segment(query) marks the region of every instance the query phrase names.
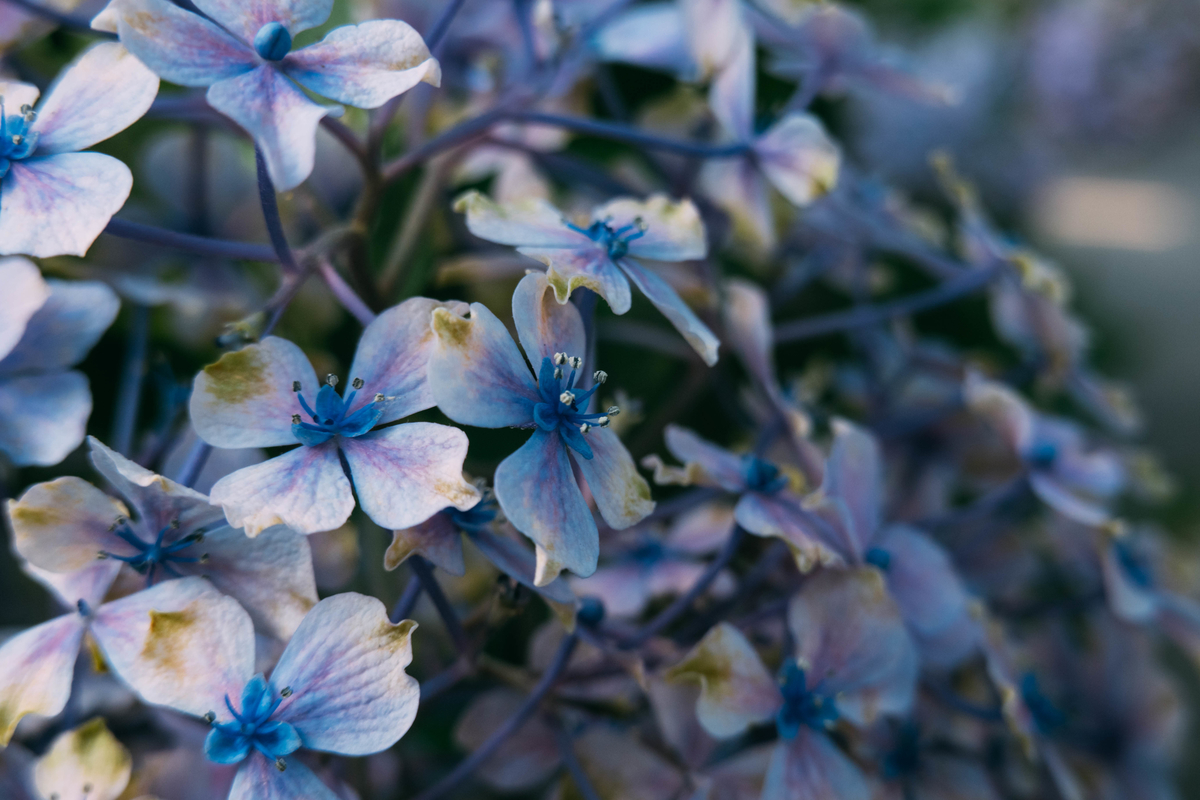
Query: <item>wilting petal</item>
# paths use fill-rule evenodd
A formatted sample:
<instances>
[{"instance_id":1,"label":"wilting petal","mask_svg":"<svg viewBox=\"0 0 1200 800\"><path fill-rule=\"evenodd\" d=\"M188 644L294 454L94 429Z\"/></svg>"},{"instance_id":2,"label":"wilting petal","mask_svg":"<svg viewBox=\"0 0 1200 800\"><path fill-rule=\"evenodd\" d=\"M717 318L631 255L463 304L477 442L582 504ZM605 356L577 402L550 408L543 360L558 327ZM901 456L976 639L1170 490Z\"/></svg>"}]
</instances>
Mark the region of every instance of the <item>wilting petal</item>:
<instances>
[{"instance_id":1,"label":"wilting petal","mask_svg":"<svg viewBox=\"0 0 1200 800\"><path fill-rule=\"evenodd\" d=\"M492 428L528 425L533 422L533 406L541 401L530 370L503 323L483 305L472 304L470 318L464 318L446 309L435 309L432 325L437 341L429 361L429 387L440 409L453 420L465 424Z\"/></svg>"},{"instance_id":2,"label":"wilting petal","mask_svg":"<svg viewBox=\"0 0 1200 800\"><path fill-rule=\"evenodd\" d=\"M732 220L733 236L736 243L750 246L753 254L760 259L774 250L777 243L776 224L769 184L752 160L743 156L707 159L700 169L697 179L701 191L728 214Z\"/></svg>"},{"instance_id":3,"label":"wilting petal","mask_svg":"<svg viewBox=\"0 0 1200 800\"><path fill-rule=\"evenodd\" d=\"M616 230L636 225L636 220L640 218L645 229L644 235L629 242L629 252L632 257L663 261L686 261L704 258L708 252L703 224L696 206L688 199L677 201L659 193L643 201L627 198L613 200L594 210L592 219L601 220L611 219L608 224Z\"/></svg>"},{"instance_id":4,"label":"wilting petal","mask_svg":"<svg viewBox=\"0 0 1200 800\"><path fill-rule=\"evenodd\" d=\"M872 796L867 780L858 767L825 735L802 726L800 732L795 739L777 744L767 770L761 800L792 800L799 797L808 800L869 800Z\"/></svg>"},{"instance_id":5,"label":"wilting petal","mask_svg":"<svg viewBox=\"0 0 1200 800\"><path fill-rule=\"evenodd\" d=\"M1082 495L1075 492L1051 475L1040 473L1034 473L1029 476L1029 483L1034 492L1041 500L1066 517L1089 527L1100 527L1113 517L1105 507Z\"/></svg>"},{"instance_id":6,"label":"wilting petal","mask_svg":"<svg viewBox=\"0 0 1200 800\"><path fill-rule=\"evenodd\" d=\"M431 325L434 308L445 308L458 315L466 314L467 304L453 302L447 303L415 296L380 314L363 332L348 376L349 380L360 379L365 383L354 405L348 410L348 414L371 402L376 392L386 396L384 411L377 424L386 424L436 405L427 381L428 361L436 340Z\"/></svg>"},{"instance_id":7,"label":"wilting petal","mask_svg":"<svg viewBox=\"0 0 1200 800\"><path fill-rule=\"evenodd\" d=\"M564 567L577 575L585 577L595 572L599 549L597 528L574 477L566 447L556 432L547 433L538 429L525 444L501 463L496 470L494 479L496 496L506 517L515 527L538 545L538 562L535 583L540 586L550 583Z\"/></svg>"},{"instance_id":8,"label":"wilting petal","mask_svg":"<svg viewBox=\"0 0 1200 800\"><path fill-rule=\"evenodd\" d=\"M742 361L750 375L764 390L773 395L778 394L779 390L774 365L772 332L769 301L764 290L751 282L741 279L731 279L725 284L726 294L724 312L725 329L730 345Z\"/></svg>"},{"instance_id":9,"label":"wilting petal","mask_svg":"<svg viewBox=\"0 0 1200 800\"><path fill-rule=\"evenodd\" d=\"M592 41L601 59L626 63L673 72L685 78L695 78L696 66L688 46L683 17L677 4L673 2L657 2L642 5L623 13L615 20L602 28Z\"/></svg>"},{"instance_id":10,"label":"wilting petal","mask_svg":"<svg viewBox=\"0 0 1200 800\"><path fill-rule=\"evenodd\" d=\"M270 678L276 693L289 686L293 693L283 701L274 718L291 723L301 735L306 748L347 755L366 755L389 748L408 730L415 718L419 696L418 683L403 670L412 661L411 634L417 623L407 620L391 624L384 606L378 599L354 593L333 596L318 603L299 626Z\"/></svg>"},{"instance_id":11,"label":"wilting petal","mask_svg":"<svg viewBox=\"0 0 1200 800\"><path fill-rule=\"evenodd\" d=\"M580 458L577 462L601 514L610 527L620 530L627 528L645 518L655 507L647 481L639 474L631 455L612 429L596 427L589 431L586 438L592 449L593 459Z\"/></svg>"},{"instance_id":12,"label":"wilting petal","mask_svg":"<svg viewBox=\"0 0 1200 800\"><path fill-rule=\"evenodd\" d=\"M454 204L454 210L466 214L467 229L477 237L502 244L539 248L595 248L595 244L585 235L567 227L563 213L545 200L530 199L519 203L500 205L475 190L458 197Z\"/></svg>"},{"instance_id":13,"label":"wilting petal","mask_svg":"<svg viewBox=\"0 0 1200 800\"><path fill-rule=\"evenodd\" d=\"M197 433L207 443L224 448L264 447L292 444L297 441L292 431L292 414L303 413L292 384L298 381L308 402L313 403L318 390L317 376L307 358L297 345L277 337L267 337L260 342L226 354L197 374L189 405L190 416Z\"/></svg>"},{"instance_id":14,"label":"wilting petal","mask_svg":"<svg viewBox=\"0 0 1200 800\"><path fill-rule=\"evenodd\" d=\"M0 359L5 359L22 338L27 325L36 312L50 298L50 289L37 267L27 259L16 257L0 259L0 285L6 286L5 314L0 317Z\"/></svg>"},{"instance_id":15,"label":"wilting petal","mask_svg":"<svg viewBox=\"0 0 1200 800\"><path fill-rule=\"evenodd\" d=\"M253 536L274 525L283 524L302 534L333 530L344 523L355 506L350 484L343 471L335 444L330 442L316 447L302 446L266 462L234 472L216 483L209 495L213 503L222 506L231 526L244 529L247 535Z\"/></svg>"},{"instance_id":16,"label":"wilting petal","mask_svg":"<svg viewBox=\"0 0 1200 800\"><path fill-rule=\"evenodd\" d=\"M13 163L0 185L0 254L24 254L39 257L66 255L83 256L116 212L124 205L132 186L132 176L128 168L117 159L98 153L62 153Z\"/></svg>"},{"instance_id":17,"label":"wilting petal","mask_svg":"<svg viewBox=\"0 0 1200 800\"><path fill-rule=\"evenodd\" d=\"M27 713L53 717L64 709L70 693L74 669L85 629L85 620L78 613L71 613L26 630L4 641L0 648L0 746L8 745L18 723Z\"/></svg>"},{"instance_id":18,"label":"wilting petal","mask_svg":"<svg viewBox=\"0 0 1200 800\"><path fill-rule=\"evenodd\" d=\"M92 409L92 400L86 377L80 372L72 371L47 375L38 375L0 380L0 449L17 465L51 465L59 463L83 441L87 421Z\"/></svg>"},{"instance_id":19,"label":"wilting petal","mask_svg":"<svg viewBox=\"0 0 1200 800\"><path fill-rule=\"evenodd\" d=\"M47 92L32 128L38 135L37 152L42 155L83 150L120 132L143 116L157 96L159 78L122 45L115 42L94 44L68 66Z\"/></svg>"},{"instance_id":20,"label":"wilting petal","mask_svg":"<svg viewBox=\"0 0 1200 800\"><path fill-rule=\"evenodd\" d=\"M237 698L254 671L254 633L250 618L235 600L220 593L205 579L192 577L167 582L101 606L95 612L91 631L98 645L118 676L149 703L167 706L199 717L210 711L224 713L224 697Z\"/></svg>"},{"instance_id":21,"label":"wilting petal","mask_svg":"<svg viewBox=\"0 0 1200 800\"><path fill-rule=\"evenodd\" d=\"M0 362L0 375L22 372L43 372L71 367L81 361L114 321L120 309L120 299L106 284L92 281L69 282L50 280L45 282L50 290L49 297L28 322L24 337Z\"/></svg>"},{"instance_id":22,"label":"wilting petal","mask_svg":"<svg viewBox=\"0 0 1200 800\"><path fill-rule=\"evenodd\" d=\"M601 797L605 800L656 800L678 797L684 784L681 774L672 764L640 743L635 738L603 725L594 725L574 741L573 746L584 772L595 787L603 787Z\"/></svg>"},{"instance_id":23,"label":"wilting petal","mask_svg":"<svg viewBox=\"0 0 1200 800\"><path fill-rule=\"evenodd\" d=\"M325 785L301 760L294 758L286 760L286 768L281 772L274 763L257 751L252 751L248 758L240 764L226 800L340 800L339 796Z\"/></svg>"},{"instance_id":24,"label":"wilting petal","mask_svg":"<svg viewBox=\"0 0 1200 800\"><path fill-rule=\"evenodd\" d=\"M823 489L826 496L839 499L843 503L850 525L847 531L856 550L850 557L858 557L868 548L880 525L883 494L883 465L878 443L872 434L844 420L835 419L832 424L836 438L826 468Z\"/></svg>"},{"instance_id":25,"label":"wilting petal","mask_svg":"<svg viewBox=\"0 0 1200 800\"><path fill-rule=\"evenodd\" d=\"M687 305L673 288L657 275L627 257L618 264L632 282L674 326L710 367L717 362L720 342L711 331Z\"/></svg>"},{"instance_id":26,"label":"wilting petal","mask_svg":"<svg viewBox=\"0 0 1200 800\"><path fill-rule=\"evenodd\" d=\"M42 797L64 800L116 800L128 785L132 769L132 759L128 751L109 731L102 718L95 718L72 730L62 734L55 739L50 748L36 763L34 769L34 782Z\"/></svg>"},{"instance_id":27,"label":"wilting petal","mask_svg":"<svg viewBox=\"0 0 1200 800\"><path fill-rule=\"evenodd\" d=\"M682 661L667 672L668 679L686 679L698 681L702 687L696 708L699 721L710 734L719 738L728 738L739 734L751 726L772 719L783 703L780 689L745 636L729 623L722 622L710 630Z\"/></svg>"},{"instance_id":28,"label":"wilting petal","mask_svg":"<svg viewBox=\"0 0 1200 800\"><path fill-rule=\"evenodd\" d=\"M444 513L437 513L418 525L393 531L393 538L384 555L384 568L389 571L394 570L413 554L420 554L438 567L453 575L461 576L465 574L465 567L462 544L462 535L453 524L449 515Z\"/></svg>"},{"instance_id":29,"label":"wilting petal","mask_svg":"<svg viewBox=\"0 0 1200 800\"><path fill-rule=\"evenodd\" d=\"M312 171L315 157L316 128L322 118L337 111L337 107L319 105L311 100L271 65L263 65L247 73L213 83L206 96L210 105L233 120L249 133L263 153L270 178L278 191L292 190L305 180Z\"/></svg>"},{"instance_id":30,"label":"wilting petal","mask_svg":"<svg viewBox=\"0 0 1200 800\"><path fill-rule=\"evenodd\" d=\"M334 0L199 0L195 4L202 12L236 35L240 35L246 42L251 42L263 25L272 22L282 23L293 36L299 32L322 25L329 18Z\"/></svg>"},{"instance_id":31,"label":"wilting petal","mask_svg":"<svg viewBox=\"0 0 1200 800\"><path fill-rule=\"evenodd\" d=\"M555 730L541 718L535 715L504 740L500 747L480 765L478 773L484 781L500 791L517 792L532 789L549 777L561 764ZM476 697L459 718L454 729L454 741L467 752L474 752L522 705L524 695L514 690L502 688L488 691Z\"/></svg>"},{"instance_id":32,"label":"wilting petal","mask_svg":"<svg viewBox=\"0 0 1200 800\"><path fill-rule=\"evenodd\" d=\"M749 533L759 536L779 538L786 542L791 550L800 571L805 574L818 564L834 564L844 560L836 548L836 544L828 541L818 520L810 513L805 512L799 499L786 492L770 495L748 492L740 498L734 510L734 516L738 524Z\"/></svg>"},{"instance_id":33,"label":"wilting petal","mask_svg":"<svg viewBox=\"0 0 1200 800\"><path fill-rule=\"evenodd\" d=\"M439 87L441 79L440 65L431 55L422 37L407 23L392 19L379 19L356 25L346 25L330 31L322 41L288 55L283 62L283 70L299 83L317 94L360 108L375 108L423 81Z\"/></svg>"},{"instance_id":34,"label":"wilting petal","mask_svg":"<svg viewBox=\"0 0 1200 800\"><path fill-rule=\"evenodd\" d=\"M795 206L805 206L832 190L837 181L840 164L840 152L818 121L808 114L798 112L787 115L755 142L754 147L763 175Z\"/></svg>"},{"instance_id":35,"label":"wilting petal","mask_svg":"<svg viewBox=\"0 0 1200 800\"><path fill-rule=\"evenodd\" d=\"M206 86L251 71L260 62L248 44L237 39L217 25L166 0L121 0L115 4L117 31L124 46L143 63L165 80L185 86Z\"/></svg>"},{"instance_id":36,"label":"wilting petal","mask_svg":"<svg viewBox=\"0 0 1200 800\"><path fill-rule=\"evenodd\" d=\"M561 352L573 356L583 357L587 355L586 338L582 319L577 307L557 301L545 274L529 273L518 284L512 298L512 313L519 340L531 363L539 369L544 358L550 358ZM585 365L585 369L591 369L593 365Z\"/></svg>"},{"instance_id":37,"label":"wilting petal","mask_svg":"<svg viewBox=\"0 0 1200 800\"><path fill-rule=\"evenodd\" d=\"M479 490L462 479L462 468L468 446L467 436L460 429L432 423L412 422L384 428L358 438L341 440L341 445L350 469L361 507L377 524L390 529L407 528L422 522L449 505L465 512L480 500Z\"/></svg>"},{"instance_id":38,"label":"wilting petal","mask_svg":"<svg viewBox=\"0 0 1200 800\"><path fill-rule=\"evenodd\" d=\"M702 438L689 429L671 423L664 431L664 439L668 449L675 458L684 463L688 473L696 473L697 482L716 485L728 491L739 492L745 489L741 457Z\"/></svg>"},{"instance_id":39,"label":"wilting petal","mask_svg":"<svg viewBox=\"0 0 1200 800\"><path fill-rule=\"evenodd\" d=\"M478 530L468 534L472 542L489 561L508 576L539 594L548 604L568 631L574 629L577 598L564 580L556 579L538 587L535 581L537 574L537 560L529 550L514 539L494 534L487 530Z\"/></svg>"},{"instance_id":40,"label":"wilting petal","mask_svg":"<svg viewBox=\"0 0 1200 800\"><path fill-rule=\"evenodd\" d=\"M542 248L520 247L518 251L545 264L549 268L545 276L554 290L555 297L559 303L567 303L574 289L582 287L590 289L603 297L615 314L625 314L631 306L631 294L629 281L604 250L596 247L578 248Z\"/></svg>"},{"instance_id":41,"label":"wilting petal","mask_svg":"<svg viewBox=\"0 0 1200 800\"><path fill-rule=\"evenodd\" d=\"M913 702L919 660L898 608L888 593L881 574L872 567L841 571L821 571L809 579L789 607L789 625L797 644L797 656L813 683L819 681L823 692L837 696L838 709L843 717L860 726L868 725L878 714L900 714L906 712Z\"/></svg>"},{"instance_id":42,"label":"wilting petal","mask_svg":"<svg viewBox=\"0 0 1200 800\"><path fill-rule=\"evenodd\" d=\"M72 572L95 564L99 551L130 555L130 546L110 530L117 518L128 513L124 506L82 479L69 476L32 486L23 493L19 500L8 500L7 508L13 534L13 546L18 554L40 568L58 572Z\"/></svg>"}]
</instances>

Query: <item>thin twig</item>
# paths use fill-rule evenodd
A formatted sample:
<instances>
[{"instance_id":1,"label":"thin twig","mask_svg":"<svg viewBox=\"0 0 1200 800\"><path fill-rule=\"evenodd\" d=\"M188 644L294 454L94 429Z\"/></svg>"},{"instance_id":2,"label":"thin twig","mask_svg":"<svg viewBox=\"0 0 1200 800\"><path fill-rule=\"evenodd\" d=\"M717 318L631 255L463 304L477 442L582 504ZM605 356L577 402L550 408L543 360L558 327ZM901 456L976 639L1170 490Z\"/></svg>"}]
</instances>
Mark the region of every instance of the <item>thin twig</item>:
<instances>
[{"instance_id":1,"label":"thin twig","mask_svg":"<svg viewBox=\"0 0 1200 800\"><path fill-rule=\"evenodd\" d=\"M575 752L572 737L561 724L557 724L556 738L561 759L577 790L584 800L602 800L592 784Z\"/></svg>"},{"instance_id":2,"label":"thin twig","mask_svg":"<svg viewBox=\"0 0 1200 800\"><path fill-rule=\"evenodd\" d=\"M174 479L176 483L190 488L194 486L209 457L212 453L213 447L202 440L197 439L188 453L182 466Z\"/></svg>"},{"instance_id":3,"label":"thin twig","mask_svg":"<svg viewBox=\"0 0 1200 800\"><path fill-rule=\"evenodd\" d=\"M112 437L112 447L122 455L129 456L131 452L142 392L148 347L150 310L146 305L134 304L132 311L131 327L128 336L127 348L119 385Z\"/></svg>"},{"instance_id":4,"label":"thin twig","mask_svg":"<svg viewBox=\"0 0 1200 800\"><path fill-rule=\"evenodd\" d=\"M361 323L365 326L374 321L377 316L343 279L327 258L322 257L317 260L317 269L333 295L345 309Z\"/></svg>"},{"instance_id":5,"label":"thin twig","mask_svg":"<svg viewBox=\"0 0 1200 800\"><path fill-rule=\"evenodd\" d=\"M333 117L326 116L322 118L320 124L342 144L355 158L365 172L372 170L372 163L362 143L352 129L339 120Z\"/></svg>"},{"instance_id":6,"label":"thin twig","mask_svg":"<svg viewBox=\"0 0 1200 800\"><path fill-rule=\"evenodd\" d=\"M380 295L387 300L393 298L397 290L402 289L407 268L421 239L420 235L432 211L439 206L438 197L442 190L449 159L444 155L430 160L409 205L399 233L387 255L378 282Z\"/></svg>"},{"instance_id":7,"label":"thin twig","mask_svg":"<svg viewBox=\"0 0 1200 800\"><path fill-rule=\"evenodd\" d=\"M716 145L663 138L625 125L594 120L586 118L532 111L513 110L505 113L505 117L510 121L559 127L576 133L619 141L653 150L659 150L705 158L732 157L748 153L751 148L749 144L741 143Z\"/></svg>"},{"instance_id":8,"label":"thin twig","mask_svg":"<svg viewBox=\"0 0 1200 800\"><path fill-rule=\"evenodd\" d=\"M425 591L433 602L457 650L464 654L470 651L470 643L457 615L433 573L433 568L422 556L414 554L408 560L409 565Z\"/></svg>"},{"instance_id":9,"label":"thin twig","mask_svg":"<svg viewBox=\"0 0 1200 800\"><path fill-rule=\"evenodd\" d=\"M423 583L414 577L410 579L403 592L390 613L389 618L393 624L410 617L423 591Z\"/></svg>"},{"instance_id":10,"label":"thin twig","mask_svg":"<svg viewBox=\"0 0 1200 800\"><path fill-rule=\"evenodd\" d=\"M272 246L223 240L172 231L156 227L114 218L110 220L103 232L116 237L148 243L208 256L241 260L278 263L279 259Z\"/></svg>"},{"instance_id":11,"label":"thin twig","mask_svg":"<svg viewBox=\"0 0 1200 800\"><path fill-rule=\"evenodd\" d=\"M264 155L259 147L255 147L259 195L265 222L278 261L289 271L296 273L299 269L284 232L278 208L275 189L268 171Z\"/></svg>"}]
</instances>

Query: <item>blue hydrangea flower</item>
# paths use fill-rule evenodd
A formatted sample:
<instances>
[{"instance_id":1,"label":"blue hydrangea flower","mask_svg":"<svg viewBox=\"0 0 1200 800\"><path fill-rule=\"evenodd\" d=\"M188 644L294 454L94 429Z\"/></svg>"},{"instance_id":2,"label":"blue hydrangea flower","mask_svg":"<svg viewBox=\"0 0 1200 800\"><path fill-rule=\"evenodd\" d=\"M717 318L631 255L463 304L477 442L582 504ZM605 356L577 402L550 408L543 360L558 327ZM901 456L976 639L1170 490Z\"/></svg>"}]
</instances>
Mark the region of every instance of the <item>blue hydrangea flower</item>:
<instances>
[{"instance_id":1,"label":"blue hydrangea flower","mask_svg":"<svg viewBox=\"0 0 1200 800\"><path fill-rule=\"evenodd\" d=\"M203 575L219 590L239 600L249 610L261 632L285 641L317 600L310 549L306 538L280 526L251 539L227 524L221 508L211 505L205 496L129 461L91 437L91 462L132 509L78 477L68 476L30 487L18 500L7 501L16 552L37 568L61 575L64 581L90 567L105 570L110 584L124 565L144 576L146 585L191 575ZM80 580L95 580L90 574Z\"/></svg>"},{"instance_id":2,"label":"blue hydrangea flower","mask_svg":"<svg viewBox=\"0 0 1200 800\"><path fill-rule=\"evenodd\" d=\"M520 427L534 429L531 438L498 466L494 479L495 494L507 519L537 545L536 584L545 586L564 568L584 577L596 570L599 546L597 526L576 480L571 463L577 465L606 523L616 529L624 529L643 519L654 507L646 481L639 475L628 451L607 425L607 412L588 412L588 403L600 384L585 390L582 354L587 348L582 319L574 305L557 303L547 275L531 272L521 281L513 295L512 309L519 340L536 372L536 379L501 321L482 304L472 304L469 318L442 307L434 311L432 325L437 341L429 363L429 386L438 405L454 421L482 427Z\"/></svg>"},{"instance_id":3,"label":"blue hydrangea flower","mask_svg":"<svg viewBox=\"0 0 1200 800\"><path fill-rule=\"evenodd\" d=\"M340 395L333 375L319 386L315 372L299 346L275 336L226 355L197 374L190 403L191 420L199 437L213 446L233 449L301 444L283 455L229 474L212 486L211 501L223 507L230 524L252 536L278 523L304 534L336 529L347 520L355 505L351 482L364 511L381 526L391 529L413 527L449 505L464 511L479 501L479 492L461 477L468 441L461 429L425 422L390 424L435 404L425 377L433 336L429 321L434 309L466 307L415 297L383 313L365 329L350 370L351 382ZM342 456L349 467L350 477L342 470Z\"/></svg>"},{"instance_id":4,"label":"blue hydrangea flower","mask_svg":"<svg viewBox=\"0 0 1200 800\"><path fill-rule=\"evenodd\" d=\"M331 12L334 0L265 0L251 4L240 0L198 0L196 6L205 16L189 12L166 0L113 0L97 27L115 27L123 44L163 79L185 86L208 87L208 104L243 127L263 152L272 181L281 190L293 189L312 173L316 127L324 116L341 111L339 106L321 105L309 99L302 89L356 107L375 108L423 81L436 85L440 84L440 67L417 32L399 20L376 20L332 29L321 42L293 51L293 38L300 32L324 24Z\"/></svg>"},{"instance_id":5,"label":"blue hydrangea flower","mask_svg":"<svg viewBox=\"0 0 1200 800\"><path fill-rule=\"evenodd\" d=\"M68 282L43 279L37 267L25 258L0 258L0 286L5 287L4 312L0 316L0 451L17 465L53 465L61 461L82 443L93 403L86 376L70 368L82 360L116 318L121 303L106 285L95 282Z\"/></svg>"},{"instance_id":6,"label":"blue hydrangea flower","mask_svg":"<svg viewBox=\"0 0 1200 800\"><path fill-rule=\"evenodd\" d=\"M118 133L140 118L150 107L158 91L158 78L117 43L100 43L84 51L56 80L44 101L35 109L39 91L33 85L0 81L0 254L25 254L40 257L84 254L112 217L124 205L132 186L132 172L120 161L104 154L79 152Z\"/></svg>"}]
</instances>

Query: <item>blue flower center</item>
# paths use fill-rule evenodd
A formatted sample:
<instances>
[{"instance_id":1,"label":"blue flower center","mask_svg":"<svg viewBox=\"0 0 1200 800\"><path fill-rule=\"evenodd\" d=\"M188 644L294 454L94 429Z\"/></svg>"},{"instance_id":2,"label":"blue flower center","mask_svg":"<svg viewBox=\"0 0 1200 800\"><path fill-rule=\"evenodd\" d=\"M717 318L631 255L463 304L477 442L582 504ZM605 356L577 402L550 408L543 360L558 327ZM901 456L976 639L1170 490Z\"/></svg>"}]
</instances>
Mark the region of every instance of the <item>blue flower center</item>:
<instances>
[{"instance_id":1,"label":"blue flower center","mask_svg":"<svg viewBox=\"0 0 1200 800\"><path fill-rule=\"evenodd\" d=\"M188 555L187 551L202 540L207 532L203 527L181 536L179 522L176 520L159 530L153 539L137 535L126 518L120 517L109 530L132 548L133 554L123 555L101 550L98 556L103 559L110 558L127 563L136 571L146 576L148 586L152 585L159 570L174 578L183 577L174 565L189 563L201 563L207 560L208 554Z\"/></svg>"},{"instance_id":2,"label":"blue flower center","mask_svg":"<svg viewBox=\"0 0 1200 800\"><path fill-rule=\"evenodd\" d=\"M1130 542L1123 539L1117 539L1112 545L1119 565L1130 581L1136 586L1143 589L1148 589L1154 587L1154 576L1146 559L1134 549Z\"/></svg>"},{"instance_id":3,"label":"blue flower center","mask_svg":"<svg viewBox=\"0 0 1200 800\"><path fill-rule=\"evenodd\" d=\"M633 222L618 229L614 229L611 225L611 218L596 221L586 228L582 228L566 220L563 221L570 229L587 236L593 241L605 247L608 255L614 261L624 257L628 252L630 243L644 236L648 228L641 217L636 217Z\"/></svg>"},{"instance_id":4,"label":"blue flower center","mask_svg":"<svg viewBox=\"0 0 1200 800\"><path fill-rule=\"evenodd\" d=\"M476 533L488 527L496 518L498 505L494 497L486 496L481 501L466 511L460 511L452 507L445 510L454 526L460 530L472 533Z\"/></svg>"},{"instance_id":5,"label":"blue flower center","mask_svg":"<svg viewBox=\"0 0 1200 800\"><path fill-rule=\"evenodd\" d=\"M661 541L654 539L647 539L630 552L630 558L636 563L646 567L650 567L656 564L666 556L666 549Z\"/></svg>"},{"instance_id":6,"label":"blue flower center","mask_svg":"<svg viewBox=\"0 0 1200 800\"><path fill-rule=\"evenodd\" d=\"M786 665L781 690L784 702L776 717L777 727L780 737L786 740L795 739L803 725L816 730L825 730L841 716L836 707L835 698L821 692L819 686L812 689L808 688L805 670L794 661L789 660Z\"/></svg>"},{"instance_id":7,"label":"blue flower center","mask_svg":"<svg viewBox=\"0 0 1200 800\"><path fill-rule=\"evenodd\" d=\"M352 389L344 398L336 392L337 377L330 374L316 395L315 409L309 405L301 390L299 381L293 382L293 388L304 414L310 418L311 422L304 421L302 414L294 414L292 418L292 432L301 443L311 446L319 445L336 436L354 438L363 435L372 429L383 415L385 396L377 393L373 401L350 413L358 392L365 383L356 377L351 384Z\"/></svg>"},{"instance_id":8,"label":"blue flower center","mask_svg":"<svg viewBox=\"0 0 1200 800\"><path fill-rule=\"evenodd\" d=\"M583 457L589 459L593 457L593 451L584 436L594 426L607 427L610 417L619 413L619 408L614 406L602 413L590 413L586 411L588 401L607 377L601 370L594 373L595 384L588 390L576 391L576 384L581 375L582 359L558 352L553 358L544 357L539 371L538 390L542 401L534 406L533 415L537 427L546 432L558 431L564 442Z\"/></svg>"},{"instance_id":9,"label":"blue flower center","mask_svg":"<svg viewBox=\"0 0 1200 800\"><path fill-rule=\"evenodd\" d=\"M886 571L890 565L891 555L888 551L877 547L872 547L865 552L864 559L865 562L876 567L881 570Z\"/></svg>"},{"instance_id":10,"label":"blue flower center","mask_svg":"<svg viewBox=\"0 0 1200 800\"><path fill-rule=\"evenodd\" d=\"M764 494L773 494L779 492L788 485L788 479L777 466L752 455L747 455L742 458L741 466L743 479L746 484L747 490Z\"/></svg>"},{"instance_id":11,"label":"blue flower center","mask_svg":"<svg viewBox=\"0 0 1200 800\"><path fill-rule=\"evenodd\" d=\"M283 757L292 753L302 745L301 736L291 724L272 718L284 699L292 694L290 688L284 688L277 698L269 683L259 674L253 677L243 691L240 710L235 708L229 697L225 695L225 704L233 719L225 722L215 722L215 713L210 711L205 717L213 726L205 741L205 754L212 761L223 764L235 764L245 759L253 748L275 763L281 771L285 769Z\"/></svg>"},{"instance_id":12,"label":"blue flower center","mask_svg":"<svg viewBox=\"0 0 1200 800\"><path fill-rule=\"evenodd\" d=\"M1044 734L1050 734L1063 726L1066 722L1066 715L1045 694L1040 688L1036 675L1032 673L1027 673L1022 677L1020 688L1023 701L1029 710L1038 729Z\"/></svg>"},{"instance_id":13,"label":"blue flower center","mask_svg":"<svg viewBox=\"0 0 1200 800\"><path fill-rule=\"evenodd\" d=\"M29 130L37 115L29 105L22 106L17 114L11 114L5 106L2 95L0 97L0 179L6 175L12 161L21 160L31 155L37 144L37 134Z\"/></svg>"},{"instance_id":14,"label":"blue flower center","mask_svg":"<svg viewBox=\"0 0 1200 800\"><path fill-rule=\"evenodd\" d=\"M1034 468L1043 469L1048 469L1054 466L1059 454L1057 446L1051 442L1042 441L1037 443L1030 447L1026 454L1026 459Z\"/></svg>"},{"instance_id":15,"label":"blue flower center","mask_svg":"<svg viewBox=\"0 0 1200 800\"><path fill-rule=\"evenodd\" d=\"M269 61L280 61L290 52L292 45L292 36L285 26L278 22L269 22L262 26L254 37L254 49L260 57Z\"/></svg>"}]
</instances>

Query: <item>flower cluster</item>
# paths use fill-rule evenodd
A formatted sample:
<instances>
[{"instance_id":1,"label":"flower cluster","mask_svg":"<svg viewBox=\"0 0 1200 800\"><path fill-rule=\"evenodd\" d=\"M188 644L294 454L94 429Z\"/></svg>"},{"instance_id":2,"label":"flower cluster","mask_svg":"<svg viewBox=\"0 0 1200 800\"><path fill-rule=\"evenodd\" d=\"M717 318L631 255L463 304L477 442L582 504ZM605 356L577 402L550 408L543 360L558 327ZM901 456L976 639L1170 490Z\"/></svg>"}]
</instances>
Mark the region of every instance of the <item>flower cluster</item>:
<instances>
[{"instance_id":1,"label":"flower cluster","mask_svg":"<svg viewBox=\"0 0 1200 800\"><path fill-rule=\"evenodd\" d=\"M1171 481L1134 442L1141 420L1127 392L1096 372L1063 272L992 225L976 190L940 155L925 175L944 189L938 216L866 172L843 143L846 97L938 106L953 93L917 78L878 44L866 19L842 4L774 0L240 0L112 0L88 21L68 2L0 2L0 49L60 28L90 38L47 89L0 75L0 481L13 559L0 590L4 618L34 623L0 635L0 795L18 800L312 800L510 795L604 799L1170 798L1184 702L1157 656L1163 641L1200 663L1200 600L1189 577L1197 561L1152 521ZM7 53L2 68L35 81L69 36ZM980 319L940 328L924 312L958 304ZM60 613L32 620L41 588Z\"/></svg>"}]
</instances>

